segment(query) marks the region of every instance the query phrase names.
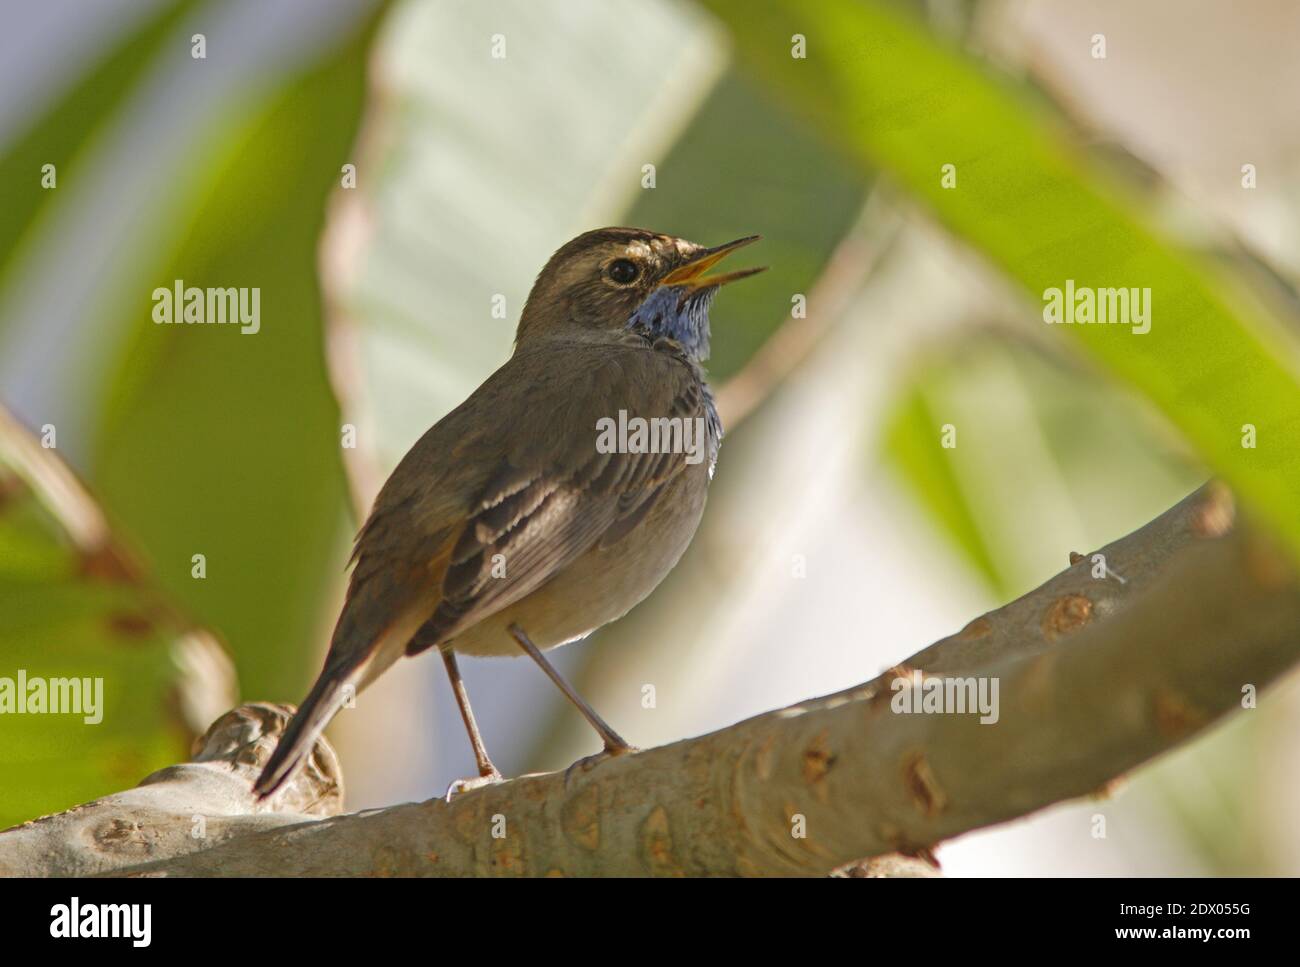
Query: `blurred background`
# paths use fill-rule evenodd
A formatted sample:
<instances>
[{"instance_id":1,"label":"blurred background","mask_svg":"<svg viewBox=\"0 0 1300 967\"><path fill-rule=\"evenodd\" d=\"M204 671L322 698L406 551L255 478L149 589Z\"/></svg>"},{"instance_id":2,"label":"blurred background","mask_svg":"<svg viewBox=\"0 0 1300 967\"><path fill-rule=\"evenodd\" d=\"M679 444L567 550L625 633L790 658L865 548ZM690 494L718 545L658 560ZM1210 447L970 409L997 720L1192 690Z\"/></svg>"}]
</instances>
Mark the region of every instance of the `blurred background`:
<instances>
[{"instance_id":1,"label":"blurred background","mask_svg":"<svg viewBox=\"0 0 1300 967\"><path fill-rule=\"evenodd\" d=\"M384 478L415 439L505 360L531 281L553 249L583 230L607 224L637 224L709 245L757 232L768 273L726 291L714 307L712 377L728 429L703 526L666 584L623 620L556 654L558 666L621 733L639 747L668 742L863 681L1065 568L1070 551L1087 552L1141 525L1218 472L1294 540L1297 281L1300 277L1300 99L1300 7L1287 2L992 0L765 2L649 0L181 0L4 0L0 20L0 407L0 674L103 676L107 714L97 727L69 717L0 715L0 828L120 789L185 755L191 738L238 699L298 702L317 672L341 598L351 537ZM1299 679L1293 675L1260 705L1134 775L1113 800L1066 805L940 847L947 874L1300 874ZM427 654L386 674L331 726L354 809L432 797L475 768L440 662ZM489 749L506 774L555 769L597 749L593 734L530 662L463 659L462 666ZM1044 326L1042 291L1068 278L1153 288L1153 328ZM154 325L151 292L174 282L261 288L261 331ZM1261 428L1257 450L1240 446L1243 423Z\"/></svg>"}]
</instances>

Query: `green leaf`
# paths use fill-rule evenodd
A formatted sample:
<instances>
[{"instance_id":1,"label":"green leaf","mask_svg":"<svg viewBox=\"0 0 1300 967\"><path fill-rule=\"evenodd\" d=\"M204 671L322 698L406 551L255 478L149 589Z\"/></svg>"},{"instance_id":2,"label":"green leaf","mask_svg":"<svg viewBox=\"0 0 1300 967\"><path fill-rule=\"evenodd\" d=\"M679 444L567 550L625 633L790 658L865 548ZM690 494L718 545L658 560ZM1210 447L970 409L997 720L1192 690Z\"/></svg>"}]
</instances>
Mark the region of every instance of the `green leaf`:
<instances>
[{"instance_id":1,"label":"green leaf","mask_svg":"<svg viewBox=\"0 0 1300 967\"><path fill-rule=\"evenodd\" d=\"M191 734L176 712L176 689L181 673L172 659L173 636L136 619L143 604L131 590L95 586L72 574L55 583L42 574L39 581L21 582L8 573L0 584L0 648L6 657L0 672L0 710L5 689L17 687L19 676L46 682L67 678L99 683L102 720L89 713L90 705L79 707L78 713L42 714L12 710L0 712L0 771L8 778L0 791L0 828L59 810L132 785L151 772L184 757ZM32 620L13 620L18 613Z\"/></svg>"},{"instance_id":2,"label":"green leaf","mask_svg":"<svg viewBox=\"0 0 1300 967\"><path fill-rule=\"evenodd\" d=\"M178 250L163 254L149 277L138 280L124 317L104 320L130 334L114 367L92 474L105 501L146 552L164 589L229 643L248 694L269 698L295 697L312 674L322 643L321 606L342 574L345 487L340 458L340 419L325 372L321 297L315 255L327 198L348 158L363 100L365 56L371 31L367 25L280 87L234 108L193 156L174 217L191 226ZM233 326L158 325L151 321L153 289L180 279L188 286L260 288L260 331L246 334ZM207 577L193 577L192 560L203 554Z\"/></svg>"},{"instance_id":3,"label":"green leaf","mask_svg":"<svg viewBox=\"0 0 1300 967\"><path fill-rule=\"evenodd\" d=\"M1002 598L1010 593L1010 582L999 566L996 548L990 547L978 525L978 513L961 484L949 453L939 442L944 421L936 411L924 387L914 384L902 394L886 424L883 438L886 454L907 481L909 494L919 501L968 562Z\"/></svg>"},{"instance_id":4,"label":"green leaf","mask_svg":"<svg viewBox=\"0 0 1300 967\"><path fill-rule=\"evenodd\" d=\"M1110 384L1002 335L978 332L918 356L903 381L904 390L886 421L882 454L961 555L984 577L1000 601L1023 594L1061 569L1066 564L1063 548L1085 553L1150 518L1194 488L1202 476L1153 421L1134 418L1133 400Z\"/></svg>"},{"instance_id":5,"label":"green leaf","mask_svg":"<svg viewBox=\"0 0 1300 967\"><path fill-rule=\"evenodd\" d=\"M0 657L0 775L0 828L65 808L134 784L147 774L183 757L194 734L208 723L193 721L234 699L231 681L192 681L179 659L198 639L178 623L175 614L142 579L108 563L121 560L105 544L81 549L55 511L33 488L33 463L54 468L58 492L80 503L102 529L102 519L50 451L43 451L0 409ZM70 708L53 709L50 698L56 691L72 700ZM199 696L198 707L187 706L187 696ZM202 647L216 648L206 637Z\"/></svg>"},{"instance_id":6,"label":"green leaf","mask_svg":"<svg viewBox=\"0 0 1300 967\"><path fill-rule=\"evenodd\" d=\"M199 5L193 0L164 3L147 17L144 25L129 32L123 41L82 75L58 100L0 152L0 275L0 288L13 263L9 257L16 250L23 234L52 195L40 186L42 165L54 163L60 183L75 175L77 154L103 124L110 123L116 109L147 68L181 19Z\"/></svg>"},{"instance_id":7,"label":"green leaf","mask_svg":"<svg viewBox=\"0 0 1300 967\"><path fill-rule=\"evenodd\" d=\"M728 0L705 0L728 23L742 54L760 75L805 109L832 138L865 163L877 166L932 209L942 222L999 266L1039 306L1047 290L1073 279L1078 286L1151 288L1153 323L1144 336L1121 325L1054 325L1048 335L1083 348L1115 377L1136 388L1300 551L1300 516L1294 509L1300 486L1300 390L1293 362L1296 350L1279 325L1243 299L1205 262L1154 232L1120 193L1086 165L1082 150L1032 108L1029 97L928 33L920 22L884 2L772 3L757 5ZM939 181L943 164L956 165L957 188L945 190ZM1250 423L1258 429L1258 449L1242 448L1242 427ZM806 36L807 58L791 57L791 37Z\"/></svg>"}]
</instances>

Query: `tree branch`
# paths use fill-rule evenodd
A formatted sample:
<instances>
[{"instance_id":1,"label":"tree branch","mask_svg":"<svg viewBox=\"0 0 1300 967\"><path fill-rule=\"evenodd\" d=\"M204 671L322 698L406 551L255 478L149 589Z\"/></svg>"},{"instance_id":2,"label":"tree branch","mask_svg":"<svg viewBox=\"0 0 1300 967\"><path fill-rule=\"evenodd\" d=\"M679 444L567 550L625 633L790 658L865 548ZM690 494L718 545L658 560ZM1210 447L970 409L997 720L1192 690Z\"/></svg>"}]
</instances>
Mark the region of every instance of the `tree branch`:
<instances>
[{"instance_id":1,"label":"tree branch","mask_svg":"<svg viewBox=\"0 0 1300 967\"><path fill-rule=\"evenodd\" d=\"M939 841L1100 790L1121 774L1185 740L1243 703L1243 688L1265 686L1300 658L1300 592L1290 560L1234 512L1228 491L1209 484L1137 532L1102 549L1108 571L1098 579L1092 557L1075 556L1071 567L1029 594L980 618L877 679L840 693L755 717L715 733L603 762L588 771L527 776L457 797L317 820L285 812L252 814L246 787L270 740L238 745L240 763L222 775L217 836L179 843L179 823L187 832L207 801L197 784L166 809L148 794L159 782L0 835L0 871L34 874L116 871L154 875L823 875L856 860L898 853L927 857ZM978 677L998 684L998 721L984 725L975 714L905 714L894 709L896 695L944 675ZM131 851L98 837L91 863L69 828L82 814L133 831ZM309 779L287 793L295 804L321 797ZM859 876L880 867L861 863Z\"/></svg>"},{"instance_id":2,"label":"tree branch","mask_svg":"<svg viewBox=\"0 0 1300 967\"><path fill-rule=\"evenodd\" d=\"M173 859L264 830L340 813L344 802L338 760L329 744L319 741L303 768L272 803L259 803L251 787L292 715L292 707L251 703L223 714L194 744L192 761L152 773L138 787L0 832L0 876L81 876L108 873L161 858Z\"/></svg>"}]
</instances>

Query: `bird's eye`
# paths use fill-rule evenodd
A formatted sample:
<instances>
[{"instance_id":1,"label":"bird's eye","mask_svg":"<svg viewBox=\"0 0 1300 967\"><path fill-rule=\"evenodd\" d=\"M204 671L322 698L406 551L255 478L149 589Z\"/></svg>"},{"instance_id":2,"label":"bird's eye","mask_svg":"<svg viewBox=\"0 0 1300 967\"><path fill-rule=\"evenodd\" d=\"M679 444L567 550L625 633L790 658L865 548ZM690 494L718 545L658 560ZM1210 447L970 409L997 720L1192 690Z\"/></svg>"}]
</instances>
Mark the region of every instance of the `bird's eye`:
<instances>
[{"instance_id":1,"label":"bird's eye","mask_svg":"<svg viewBox=\"0 0 1300 967\"><path fill-rule=\"evenodd\" d=\"M627 259L617 259L608 266L608 274L611 280L620 285L627 285L634 281L639 273L638 265Z\"/></svg>"}]
</instances>

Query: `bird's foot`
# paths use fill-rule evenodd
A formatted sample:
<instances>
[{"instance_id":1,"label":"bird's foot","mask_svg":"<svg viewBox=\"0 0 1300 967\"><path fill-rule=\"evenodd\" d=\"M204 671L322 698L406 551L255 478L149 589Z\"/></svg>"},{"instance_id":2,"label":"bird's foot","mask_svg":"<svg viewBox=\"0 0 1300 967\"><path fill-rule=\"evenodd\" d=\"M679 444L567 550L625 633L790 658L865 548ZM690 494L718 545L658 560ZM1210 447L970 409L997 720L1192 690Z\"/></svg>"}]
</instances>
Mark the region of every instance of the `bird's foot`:
<instances>
[{"instance_id":1,"label":"bird's foot","mask_svg":"<svg viewBox=\"0 0 1300 967\"><path fill-rule=\"evenodd\" d=\"M494 770L490 773L470 778L464 778L453 781L448 787L444 797L446 802L450 803L456 796L502 782L504 778L499 771Z\"/></svg>"},{"instance_id":2,"label":"bird's foot","mask_svg":"<svg viewBox=\"0 0 1300 967\"><path fill-rule=\"evenodd\" d=\"M607 745L598 753L577 760L566 769L564 776L564 783L567 788L574 775L588 772L605 760L639 751L636 747L624 743L620 745Z\"/></svg>"}]
</instances>

